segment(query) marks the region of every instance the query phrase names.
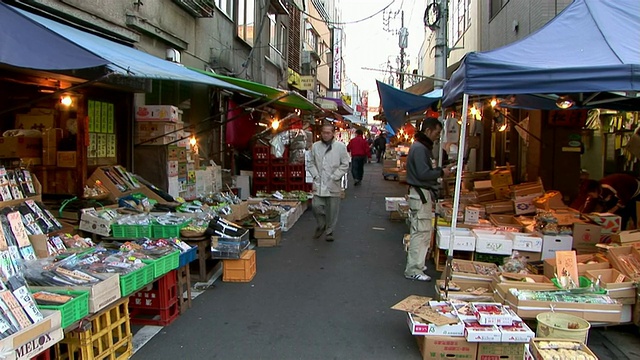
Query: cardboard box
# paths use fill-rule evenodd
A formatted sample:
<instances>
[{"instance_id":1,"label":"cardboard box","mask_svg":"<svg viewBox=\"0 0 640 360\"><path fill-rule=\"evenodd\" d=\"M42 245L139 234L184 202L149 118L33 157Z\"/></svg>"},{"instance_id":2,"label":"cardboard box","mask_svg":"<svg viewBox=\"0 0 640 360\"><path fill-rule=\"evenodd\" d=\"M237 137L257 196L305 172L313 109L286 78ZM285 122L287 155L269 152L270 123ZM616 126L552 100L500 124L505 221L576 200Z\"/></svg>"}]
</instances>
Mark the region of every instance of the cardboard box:
<instances>
[{"instance_id":1,"label":"cardboard box","mask_svg":"<svg viewBox=\"0 0 640 360\"><path fill-rule=\"evenodd\" d=\"M397 211L399 203L407 203L407 200L403 197L385 197L385 211Z\"/></svg>"},{"instance_id":2,"label":"cardboard box","mask_svg":"<svg viewBox=\"0 0 640 360\"><path fill-rule=\"evenodd\" d=\"M480 234L476 234L476 247L475 251L478 253L488 254L505 255L510 255L512 251L513 247L513 241L505 236L504 235L498 236L492 236Z\"/></svg>"},{"instance_id":3,"label":"cardboard box","mask_svg":"<svg viewBox=\"0 0 640 360\"><path fill-rule=\"evenodd\" d=\"M451 336L460 337L464 336L464 324L460 321L454 324L441 325L439 326L431 323L427 323L417 316L407 312L407 323L412 335L437 336ZM453 319L455 317L444 315Z\"/></svg>"},{"instance_id":4,"label":"cardboard box","mask_svg":"<svg viewBox=\"0 0 640 360\"><path fill-rule=\"evenodd\" d=\"M16 114L15 129L35 129L37 130L53 128L54 126L54 110L51 108L31 108L30 113L26 114Z\"/></svg>"},{"instance_id":5,"label":"cardboard box","mask_svg":"<svg viewBox=\"0 0 640 360\"><path fill-rule=\"evenodd\" d=\"M536 212L536 208L533 203L533 200L539 196L539 194L533 194L535 195L516 196L513 200L514 211L516 215L531 214Z\"/></svg>"},{"instance_id":6,"label":"cardboard box","mask_svg":"<svg viewBox=\"0 0 640 360\"><path fill-rule=\"evenodd\" d=\"M631 298L635 303L635 299L637 291L633 281L628 277L620 272L619 270L613 269L605 269L601 270L590 270L586 271L585 276L593 281L595 283L599 278L601 287L607 290L607 294L612 298L616 299L627 298Z\"/></svg>"},{"instance_id":7,"label":"cardboard box","mask_svg":"<svg viewBox=\"0 0 640 360\"><path fill-rule=\"evenodd\" d=\"M28 360L54 345L64 338L64 333L61 327L61 314L59 311L43 310L44 319L34 324L28 326L14 334L0 340L0 347L4 348L3 355L3 360Z\"/></svg>"},{"instance_id":8,"label":"cardboard box","mask_svg":"<svg viewBox=\"0 0 640 360\"><path fill-rule=\"evenodd\" d=\"M258 247L273 247L280 246L281 238L281 232L279 231L277 236L274 238L258 238L256 242Z\"/></svg>"},{"instance_id":9,"label":"cardboard box","mask_svg":"<svg viewBox=\"0 0 640 360\"><path fill-rule=\"evenodd\" d=\"M506 169L498 170L499 169L490 172L490 178L491 186L494 188L507 187L513 184L513 180L512 175L510 170Z\"/></svg>"},{"instance_id":10,"label":"cardboard box","mask_svg":"<svg viewBox=\"0 0 640 360\"><path fill-rule=\"evenodd\" d=\"M79 229L87 232L96 234L107 237L110 235L111 229L111 225L114 221L98 217L84 210L95 210L92 208L90 209L83 209L81 212L81 216L79 225Z\"/></svg>"},{"instance_id":11,"label":"cardboard box","mask_svg":"<svg viewBox=\"0 0 640 360\"><path fill-rule=\"evenodd\" d=\"M496 284L496 295L501 298L515 311L517 315L524 319L535 319L538 314L542 312L548 312L553 307L555 312L561 313L565 313L583 318L585 320L593 322L619 323L622 315L622 304L592 304L544 301L526 300L520 300L509 291L509 285L503 284Z\"/></svg>"},{"instance_id":12,"label":"cardboard box","mask_svg":"<svg viewBox=\"0 0 640 360\"><path fill-rule=\"evenodd\" d=\"M178 129L182 127L182 124L176 126L176 123L160 122L148 122L142 122L136 123L136 134L143 134L151 136L159 136L174 132Z\"/></svg>"},{"instance_id":13,"label":"cardboard box","mask_svg":"<svg viewBox=\"0 0 640 360\"><path fill-rule=\"evenodd\" d=\"M514 209L512 200L497 200L484 203L485 209L486 214L507 213L513 213Z\"/></svg>"},{"instance_id":14,"label":"cardboard box","mask_svg":"<svg viewBox=\"0 0 640 360\"><path fill-rule=\"evenodd\" d=\"M526 258L527 262L529 263L538 261L542 260L542 253L540 252L530 252L518 250L519 255L525 258Z\"/></svg>"},{"instance_id":15,"label":"cardboard box","mask_svg":"<svg viewBox=\"0 0 640 360\"><path fill-rule=\"evenodd\" d=\"M480 325L512 325L513 321L513 318L509 312L505 309L501 303L471 303L472 309ZM491 313L484 310L485 307L492 307L497 308L502 312L498 313Z\"/></svg>"},{"instance_id":16,"label":"cardboard box","mask_svg":"<svg viewBox=\"0 0 640 360\"><path fill-rule=\"evenodd\" d=\"M175 106L167 105L145 105L143 106L139 106L136 110L135 117L136 115L136 121L144 121L167 122L182 122L182 113L184 113Z\"/></svg>"},{"instance_id":17,"label":"cardboard box","mask_svg":"<svg viewBox=\"0 0 640 360\"><path fill-rule=\"evenodd\" d=\"M462 337L440 336L416 336L417 343L423 360L450 360L463 359L467 360L476 359L478 345L475 343L469 343Z\"/></svg>"},{"instance_id":18,"label":"cardboard box","mask_svg":"<svg viewBox=\"0 0 640 360\"><path fill-rule=\"evenodd\" d=\"M476 239L468 229L456 229L456 235L454 238L454 242L453 249L463 251L474 251ZM444 227L440 228L439 226L436 236L436 243L438 248L445 250L449 249L450 245L450 240L451 228Z\"/></svg>"},{"instance_id":19,"label":"cardboard box","mask_svg":"<svg viewBox=\"0 0 640 360\"><path fill-rule=\"evenodd\" d=\"M547 211L554 209L561 208L565 208L566 206L562 199L562 194L558 191L552 190L554 191L548 191L544 194L534 199L533 203L536 208Z\"/></svg>"},{"instance_id":20,"label":"cardboard box","mask_svg":"<svg viewBox=\"0 0 640 360\"><path fill-rule=\"evenodd\" d=\"M531 196L539 196L545 193L542 183L540 179L537 180L539 181L517 184L519 185L514 185L510 187L511 193L513 198Z\"/></svg>"},{"instance_id":21,"label":"cardboard box","mask_svg":"<svg viewBox=\"0 0 640 360\"><path fill-rule=\"evenodd\" d=\"M485 283L478 284L477 282L473 281L455 280L454 283L460 287L460 291L449 290L447 300L458 300L468 302L472 301L477 302L489 302L493 301L493 293L489 286ZM444 287L444 280L438 278L434 287L438 300L445 301L444 290L441 288ZM477 291L480 288L487 289L481 293ZM459 316L463 321L465 318L459 314ZM476 292L472 293L470 292L475 290Z\"/></svg>"},{"instance_id":22,"label":"cardboard box","mask_svg":"<svg viewBox=\"0 0 640 360\"><path fill-rule=\"evenodd\" d=\"M523 233L507 232L506 234L513 242L513 250L519 250L531 252L541 252L542 250L543 239L537 235L528 233Z\"/></svg>"},{"instance_id":23,"label":"cardboard box","mask_svg":"<svg viewBox=\"0 0 640 360\"><path fill-rule=\"evenodd\" d=\"M586 223L577 222L573 224L573 248L579 253L595 253L599 250L594 246L600 242L601 232L601 228L599 225Z\"/></svg>"},{"instance_id":24,"label":"cardboard box","mask_svg":"<svg viewBox=\"0 0 640 360\"><path fill-rule=\"evenodd\" d=\"M514 321L513 326L498 326L501 333L501 341L504 343L527 343L535 337L535 333L527 326L525 322L521 321Z\"/></svg>"},{"instance_id":25,"label":"cardboard box","mask_svg":"<svg viewBox=\"0 0 640 360\"><path fill-rule=\"evenodd\" d=\"M505 215L491 214L488 219L497 227L510 228L519 231L525 230L521 223L517 221L513 215Z\"/></svg>"},{"instance_id":26,"label":"cardboard box","mask_svg":"<svg viewBox=\"0 0 640 360\"><path fill-rule=\"evenodd\" d=\"M170 135L166 135L161 137L153 136L136 136L134 142L137 145L169 145L176 142L178 139L176 135L172 134Z\"/></svg>"},{"instance_id":27,"label":"cardboard box","mask_svg":"<svg viewBox=\"0 0 640 360\"><path fill-rule=\"evenodd\" d=\"M77 166L77 152L75 151L58 151L57 154L57 166L63 168L76 168Z\"/></svg>"},{"instance_id":28,"label":"cardboard box","mask_svg":"<svg viewBox=\"0 0 640 360\"><path fill-rule=\"evenodd\" d=\"M570 235L543 235L542 259L555 258L555 252L558 251L571 250L573 242L573 237Z\"/></svg>"},{"instance_id":29,"label":"cardboard box","mask_svg":"<svg viewBox=\"0 0 640 360\"><path fill-rule=\"evenodd\" d=\"M611 234L618 233L621 229L621 217L617 215L609 213L593 213L585 215L588 219L601 226L601 234Z\"/></svg>"},{"instance_id":30,"label":"cardboard box","mask_svg":"<svg viewBox=\"0 0 640 360\"><path fill-rule=\"evenodd\" d=\"M484 213L484 209L479 208L481 207L471 206L467 206L465 207L465 211L464 220L465 224L478 224L479 221L481 217L481 213Z\"/></svg>"},{"instance_id":31,"label":"cardboard box","mask_svg":"<svg viewBox=\"0 0 640 360\"><path fill-rule=\"evenodd\" d=\"M277 223L273 224L272 222L271 226L260 227L254 226L254 238L259 239L274 239L281 235L282 230L280 224Z\"/></svg>"},{"instance_id":32,"label":"cardboard box","mask_svg":"<svg viewBox=\"0 0 640 360\"><path fill-rule=\"evenodd\" d=\"M620 247L613 247L608 249L607 254L607 258L612 266L613 267L632 279L635 283L636 282L640 281L640 276L631 268L623 261L621 261L621 257L630 257L634 258L636 262L640 262L640 251L636 248L632 246L622 246Z\"/></svg>"},{"instance_id":33,"label":"cardboard box","mask_svg":"<svg viewBox=\"0 0 640 360\"><path fill-rule=\"evenodd\" d=\"M456 281L461 280L483 282L491 282L494 274L499 272L499 268L494 263L488 263L454 259L453 262L453 269L452 278ZM490 273L479 273L476 269L490 269ZM442 275L444 276L444 271Z\"/></svg>"},{"instance_id":34,"label":"cardboard box","mask_svg":"<svg viewBox=\"0 0 640 360\"><path fill-rule=\"evenodd\" d=\"M12 137L0 137L0 158L40 158L42 155L42 137L36 137L14 136Z\"/></svg>"},{"instance_id":35,"label":"cardboard box","mask_svg":"<svg viewBox=\"0 0 640 360\"><path fill-rule=\"evenodd\" d=\"M43 287L35 286L30 286L30 289L37 290L57 290L80 291L89 291L89 313L96 313L110 304L121 298L121 295L119 283L119 274L91 274L103 280L101 282L88 286L63 286L57 287L47 286Z\"/></svg>"},{"instance_id":36,"label":"cardboard box","mask_svg":"<svg viewBox=\"0 0 640 360\"><path fill-rule=\"evenodd\" d=\"M230 207L232 211L229 215L224 216L225 219L234 222L232 221L237 221L242 219L248 216L249 215L249 211L248 207L249 203L247 201L243 201L239 204L231 204Z\"/></svg>"},{"instance_id":37,"label":"cardboard box","mask_svg":"<svg viewBox=\"0 0 640 360\"><path fill-rule=\"evenodd\" d=\"M525 344L509 343L501 343L497 342L495 343L479 343L478 345L477 360L522 360L525 352Z\"/></svg>"},{"instance_id":38,"label":"cardboard box","mask_svg":"<svg viewBox=\"0 0 640 360\"><path fill-rule=\"evenodd\" d=\"M472 320L463 322L465 327L464 332L465 339L469 342L475 343L478 342L499 342L501 338L501 334L497 326L493 325L480 325L477 321Z\"/></svg>"},{"instance_id":39,"label":"cardboard box","mask_svg":"<svg viewBox=\"0 0 640 360\"><path fill-rule=\"evenodd\" d=\"M615 234L611 234L611 241L617 243L624 244L634 242L639 242L640 240L640 230L636 229L637 230L626 230Z\"/></svg>"},{"instance_id":40,"label":"cardboard box","mask_svg":"<svg viewBox=\"0 0 640 360\"><path fill-rule=\"evenodd\" d=\"M578 269L578 275L581 276L585 275L587 271L591 270L595 270L610 269L610 263L602 255L596 254L585 254L583 255L577 255L576 259L578 263L583 263L577 265ZM555 257L551 258L544 259L544 275L549 278L555 277L556 269L556 261ZM597 261L593 264L586 264L591 261Z\"/></svg>"},{"instance_id":41,"label":"cardboard box","mask_svg":"<svg viewBox=\"0 0 640 360\"><path fill-rule=\"evenodd\" d=\"M530 289L534 288L542 290L553 290L557 289L550 279L542 275L528 274L508 273L504 273L499 275L497 274L494 276L491 285L494 290L497 284L506 284L512 287L517 288L521 285L526 285L526 289ZM535 283L533 283L522 281L526 278L529 278L535 281Z\"/></svg>"}]
</instances>

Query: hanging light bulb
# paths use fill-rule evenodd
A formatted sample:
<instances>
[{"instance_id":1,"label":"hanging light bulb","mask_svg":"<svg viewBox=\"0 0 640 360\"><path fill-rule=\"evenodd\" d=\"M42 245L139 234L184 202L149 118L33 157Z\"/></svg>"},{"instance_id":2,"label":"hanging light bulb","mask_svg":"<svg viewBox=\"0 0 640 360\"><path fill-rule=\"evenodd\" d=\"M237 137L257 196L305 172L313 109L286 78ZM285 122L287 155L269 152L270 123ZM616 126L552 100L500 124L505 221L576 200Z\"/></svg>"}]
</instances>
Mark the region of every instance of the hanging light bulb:
<instances>
[{"instance_id":1,"label":"hanging light bulb","mask_svg":"<svg viewBox=\"0 0 640 360\"><path fill-rule=\"evenodd\" d=\"M561 97L560 95L556 101L556 106L561 109L568 109L572 107L575 103L570 97L566 95L562 95Z\"/></svg>"},{"instance_id":2,"label":"hanging light bulb","mask_svg":"<svg viewBox=\"0 0 640 360\"><path fill-rule=\"evenodd\" d=\"M271 124L271 126L273 130L277 130L278 129L280 125L280 121L278 119L274 119Z\"/></svg>"},{"instance_id":3,"label":"hanging light bulb","mask_svg":"<svg viewBox=\"0 0 640 360\"><path fill-rule=\"evenodd\" d=\"M476 106L472 107L470 110L470 114L473 116L477 116L475 115L479 112L478 111L475 107Z\"/></svg>"},{"instance_id":4,"label":"hanging light bulb","mask_svg":"<svg viewBox=\"0 0 640 360\"><path fill-rule=\"evenodd\" d=\"M507 127L507 123L503 123L498 130L500 132L501 132L505 131Z\"/></svg>"},{"instance_id":5,"label":"hanging light bulb","mask_svg":"<svg viewBox=\"0 0 640 360\"><path fill-rule=\"evenodd\" d=\"M497 104L498 103L496 99L492 99L490 102L491 107L494 108Z\"/></svg>"},{"instance_id":6,"label":"hanging light bulb","mask_svg":"<svg viewBox=\"0 0 640 360\"><path fill-rule=\"evenodd\" d=\"M63 105L67 107L71 106L73 101L71 97L67 95L61 97L60 102Z\"/></svg>"},{"instance_id":7,"label":"hanging light bulb","mask_svg":"<svg viewBox=\"0 0 640 360\"><path fill-rule=\"evenodd\" d=\"M197 138L196 140L195 136L192 136L189 141L189 142L191 146L195 146L197 143Z\"/></svg>"}]
</instances>

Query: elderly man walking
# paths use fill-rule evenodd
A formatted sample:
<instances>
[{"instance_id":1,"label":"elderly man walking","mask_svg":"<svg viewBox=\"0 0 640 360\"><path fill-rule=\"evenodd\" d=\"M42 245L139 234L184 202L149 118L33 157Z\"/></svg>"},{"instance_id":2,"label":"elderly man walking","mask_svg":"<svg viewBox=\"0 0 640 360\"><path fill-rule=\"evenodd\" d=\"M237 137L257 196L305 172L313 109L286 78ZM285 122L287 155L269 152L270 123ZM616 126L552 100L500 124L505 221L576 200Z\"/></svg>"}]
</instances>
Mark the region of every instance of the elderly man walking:
<instances>
[{"instance_id":1,"label":"elderly man walking","mask_svg":"<svg viewBox=\"0 0 640 360\"><path fill-rule=\"evenodd\" d=\"M319 238L326 232L325 241L334 241L334 232L337 222L342 191L341 182L342 177L346 174L349 168L349 157L346 146L342 143L334 139L334 126L330 124L323 124L321 131L321 140L316 142L312 145L310 159L309 157L308 169L313 178L313 189L314 197L312 201L312 209L317 221L317 227L314 236L315 239Z\"/></svg>"}]
</instances>

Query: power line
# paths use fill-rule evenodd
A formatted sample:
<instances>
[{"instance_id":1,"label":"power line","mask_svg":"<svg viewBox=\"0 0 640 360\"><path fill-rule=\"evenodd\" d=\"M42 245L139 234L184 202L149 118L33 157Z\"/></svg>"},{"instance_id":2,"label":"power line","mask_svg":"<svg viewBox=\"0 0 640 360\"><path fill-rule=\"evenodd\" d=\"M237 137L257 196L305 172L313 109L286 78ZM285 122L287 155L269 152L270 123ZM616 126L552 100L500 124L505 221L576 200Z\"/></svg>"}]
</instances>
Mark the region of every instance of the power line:
<instances>
[{"instance_id":1,"label":"power line","mask_svg":"<svg viewBox=\"0 0 640 360\"><path fill-rule=\"evenodd\" d=\"M320 18L315 17L304 11L301 11L302 13L311 18L325 23L328 25L342 25L353 24L365 21L372 18L377 15L389 8L394 2L395 4L395 0L392 0L391 3L390 3L383 8L373 14L361 19L353 21L343 22L336 22L330 21Z\"/></svg>"}]
</instances>

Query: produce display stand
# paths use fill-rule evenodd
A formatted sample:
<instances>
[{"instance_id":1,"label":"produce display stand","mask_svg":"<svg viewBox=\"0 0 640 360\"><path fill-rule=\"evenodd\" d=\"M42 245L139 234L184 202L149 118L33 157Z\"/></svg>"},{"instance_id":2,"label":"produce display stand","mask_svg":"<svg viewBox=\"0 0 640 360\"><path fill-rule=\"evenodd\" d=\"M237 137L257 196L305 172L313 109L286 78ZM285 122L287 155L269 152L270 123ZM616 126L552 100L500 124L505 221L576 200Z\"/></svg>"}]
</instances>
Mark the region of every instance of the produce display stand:
<instances>
[{"instance_id":1,"label":"produce display stand","mask_svg":"<svg viewBox=\"0 0 640 360\"><path fill-rule=\"evenodd\" d=\"M217 260L212 258L211 247L212 242L210 236L201 236L203 237L187 238L181 238L181 240L194 247L197 247L197 261L190 264L191 270L191 280L195 282L206 282L212 277L216 270L216 267L221 263Z\"/></svg>"}]
</instances>

